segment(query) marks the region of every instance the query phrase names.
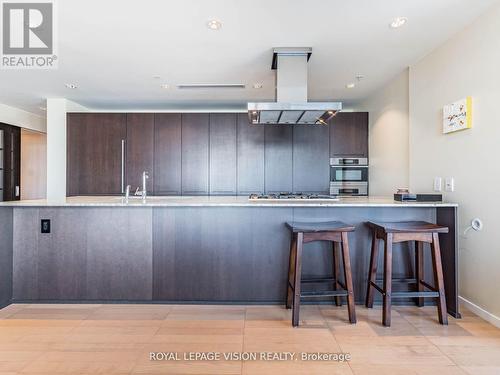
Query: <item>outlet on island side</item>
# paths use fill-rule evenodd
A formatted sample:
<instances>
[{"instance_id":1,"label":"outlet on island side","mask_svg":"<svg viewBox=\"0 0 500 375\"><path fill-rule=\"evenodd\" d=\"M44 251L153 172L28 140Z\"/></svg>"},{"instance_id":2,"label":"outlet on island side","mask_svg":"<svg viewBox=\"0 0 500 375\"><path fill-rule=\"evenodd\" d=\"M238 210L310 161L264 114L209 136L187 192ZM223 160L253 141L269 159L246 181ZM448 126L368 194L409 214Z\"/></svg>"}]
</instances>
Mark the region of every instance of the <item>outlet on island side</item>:
<instances>
[{"instance_id":1,"label":"outlet on island side","mask_svg":"<svg viewBox=\"0 0 500 375\"><path fill-rule=\"evenodd\" d=\"M41 233L43 234L47 234L51 232L51 224L50 219L41 219Z\"/></svg>"}]
</instances>

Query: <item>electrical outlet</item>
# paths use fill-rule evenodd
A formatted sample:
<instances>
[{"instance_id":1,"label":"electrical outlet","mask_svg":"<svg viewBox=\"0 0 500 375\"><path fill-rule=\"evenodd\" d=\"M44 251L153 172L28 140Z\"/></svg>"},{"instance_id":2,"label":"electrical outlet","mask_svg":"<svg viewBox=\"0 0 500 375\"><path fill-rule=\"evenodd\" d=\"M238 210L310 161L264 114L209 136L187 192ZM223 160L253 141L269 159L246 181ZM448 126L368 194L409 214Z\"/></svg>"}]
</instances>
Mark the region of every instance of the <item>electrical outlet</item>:
<instances>
[{"instance_id":1,"label":"electrical outlet","mask_svg":"<svg viewBox=\"0 0 500 375\"><path fill-rule=\"evenodd\" d=\"M434 180L434 191L437 192L441 192L442 190L442 178L440 177L435 177Z\"/></svg>"},{"instance_id":2,"label":"electrical outlet","mask_svg":"<svg viewBox=\"0 0 500 375\"><path fill-rule=\"evenodd\" d=\"M455 187L454 183L454 179L453 177L449 177L445 179L445 191L450 192L454 192Z\"/></svg>"},{"instance_id":3,"label":"electrical outlet","mask_svg":"<svg viewBox=\"0 0 500 375\"><path fill-rule=\"evenodd\" d=\"M51 232L51 226L50 219L41 219L41 233L46 234Z\"/></svg>"}]
</instances>

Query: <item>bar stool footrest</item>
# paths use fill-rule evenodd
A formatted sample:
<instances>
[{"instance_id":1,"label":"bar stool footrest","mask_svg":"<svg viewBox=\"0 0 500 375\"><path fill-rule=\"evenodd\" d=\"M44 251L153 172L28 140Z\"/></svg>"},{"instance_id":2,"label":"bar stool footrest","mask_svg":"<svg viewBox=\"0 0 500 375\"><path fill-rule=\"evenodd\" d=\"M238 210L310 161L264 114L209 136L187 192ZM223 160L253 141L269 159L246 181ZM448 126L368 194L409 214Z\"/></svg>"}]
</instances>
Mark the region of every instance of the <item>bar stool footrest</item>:
<instances>
[{"instance_id":1,"label":"bar stool footrest","mask_svg":"<svg viewBox=\"0 0 500 375\"><path fill-rule=\"evenodd\" d=\"M329 282L333 283L336 282L336 279L332 277L326 277L322 278L307 278L301 279L301 283L324 283Z\"/></svg>"},{"instance_id":2,"label":"bar stool footrest","mask_svg":"<svg viewBox=\"0 0 500 375\"><path fill-rule=\"evenodd\" d=\"M335 291L314 291L302 292L300 296L302 298L308 298L327 297L339 297L348 296L348 292L345 290L337 290Z\"/></svg>"},{"instance_id":3,"label":"bar stool footrest","mask_svg":"<svg viewBox=\"0 0 500 375\"><path fill-rule=\"evenodd\" d=\"M436 298L440 296L438 292L426 292L428 291L420 292L411 292L404 291L406 292L392 292L392 297L395 298Z\"/></svg>"}]
</instances>

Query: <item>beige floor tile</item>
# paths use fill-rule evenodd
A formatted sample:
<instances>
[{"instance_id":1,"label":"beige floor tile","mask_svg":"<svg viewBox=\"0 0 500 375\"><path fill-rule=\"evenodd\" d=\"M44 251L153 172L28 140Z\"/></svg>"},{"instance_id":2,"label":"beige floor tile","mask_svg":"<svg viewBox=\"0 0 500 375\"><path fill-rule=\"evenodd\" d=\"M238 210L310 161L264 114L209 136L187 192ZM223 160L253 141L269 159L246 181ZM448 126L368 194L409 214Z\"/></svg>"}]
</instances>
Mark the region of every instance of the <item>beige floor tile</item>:
<instances>
[{"instance_id":1,"label":"beige floor tile","mask_svg":"<svg viewBox=\"0 0 500 375\"><path fill-rule=\"evenodd\" d=\"M242 319L220 320L213 319L207 320L197 320L199 319L190 320L184 319L186 320L165 320L160 323L162 328L185 328L189 329L194 328L213 328L242 329L245 325L246 322Z\"/></svg>"},{"instance_id":2,"label":"beige floor tile","mask_svg":"<svg viewBox=\"0 0 500 375\"><path fill-rule=\"evenodd\" d=\"M245 320L245 307L239 306L194 306L185 306L181 306L173 307L171 311L166 318L166 320Z\"/></svg>"},{"instance_id":3,"label":"beige floor tile","mask_svg":"<svg viewBox=\"0 0 500 375\"><path fill-rule=\"evenodd\" d=\"M469 375L496 375L500 374L500 367L498 366L466 366L461 368Z\"/></svg>"},{"instance_id":4,"label":"beige floor tile","mask_svg":"<svg viewBox=\"0 0 500 375\"><path fill-rule=\"evenodd\" d=\"M93 343L100 344L116 344L131 343L138 344L151 342L154 336L155 335L149 334L150 335L130 334L78 334L76 335L69 335L64 341L67 345L76 344L89 344Z\"/></svg>"},{"instance_id":5,"label":"beige floor tile","mask_svg":"<svg viewBox=\"0 0 500 375\"><path fill-rule=\"evenodd\" d=\"M76 361L70 361L52 362L43 360L39 360L28 365L18 373L23 374L44 374L48 375L55 374L82 374L111 375L122 375L129 374L136 363L132 361L108 362L101 362L95 361L91 362L87 361L80 362Z\"/></svg>"},{"instance_id":6,"label":"beige floor tile","mask_svg":"<svg viewBox=\"0 0 500 375\"><path fill-rule=\"evenodd\" d=\"M243 350L249 352L260 352L264 351L275 352L283 351L296 352L339 352L340 348L330 331L322 328L318 329L310 329L299 327L294 328L290 327L289 329L273 328L245 328L245 332Z\"/></svg>"},{"instance_id":7,"label":"beige floor tile","mask_svg":"<svg viewBox=\"0 0 500 375\"><path fill-rule=\"evenodd\" d=\"M468 375L465 371L454 365L448 366L429 366L425 364L421 364L417 366L399 365L360 365L351 363L351 368L355 375L434 375L438 374L441 375Z\"/></svg>"},{"instance_id":8,"label":"beige floor tile","mask_svg":"<svg viewBox=\"0 0 500 375\"><path fill-rule=\"evenodd\" d=\"M375 346L370 343L362 344L344 344L341 345L343 352L350 353L352 359L350 363L357 365L365 364L384 365L418 365L425 364L431 366L447 366L455 364L435 346L429 343L428 345L393 345Z\"/></svg>"},{"instance_id":9,"label":"beige floor tile","mask_svg":"<svg viewBox=\"0 0 500 375\"><path fill-rule=\"evenodd\" d=\"M456 364L462 366L495 366L500 367L500 347L488 347L466 346L439 346L439 349L451 359Z\"/></svg>"},{"instance_id":10,"label":"beige floor tile","mask_svg":"<svg viewBox=\"0 0 500 375\"><path fill-rule=\"evenodd\" d=\"M254 362L245 362L243 365L242 374L247 375L274 375L278 374L317 375L352 375L353 373L347 363L329 362L303 362L299 361L295 362L267 362L258 361Z\"/></svg>"},{"instance_id":11,"label":"beige floor tile","mask_svg":"<svg viewBox=\"0 0 500 375\"><path fill-rule=\"evenodd\" d=\"M373 327L373 325L369 323L363 321L359 321L355 324L350 324L347 320L347 322L332 321L328 321L328 326L332 333L336 337L345 335L350 336L359 336L366 337L377 336L377 334Z\"/></svg>"},{"instance_id":12,"label":"beige floor tile","mask_svg":"<svg viewBox=\"0 0 500 375\"><path fill-rule=\"evenodd\" d=\"M381 336L374 336L368 337L352 335L342 335L334 337L341 347L344 345L365 345L368 343L374 346L422 346L429 345L430 341L426 337L422 336L391 336L387 335Z\"/></svg>"},{"instance_id":13,"label":"beige floor tile","mask_svg":"<svg viewBox=\"0 0 500 375\"><path fill-rule=\"evenodd\" d=\"M149 363L138 363L133 369L132 374L140 374L144 375L149 374L206 374L229 375L241 374L241 363L237 362L159 362L151 362Z\"/></svg>"},{"instance_id":14,"label":"beige floor tile","mask_svg":"<svg viewBox=\"0 0 500 375\"><path fill-rule=\"evenodd\" d=\"M434 344L438 346L462 346L485 347L495 347L500 348L500 338L492 337L461 336L447 336L443 337L435 336L427 336L427 339Z\"/></svg>"}]
</instances>

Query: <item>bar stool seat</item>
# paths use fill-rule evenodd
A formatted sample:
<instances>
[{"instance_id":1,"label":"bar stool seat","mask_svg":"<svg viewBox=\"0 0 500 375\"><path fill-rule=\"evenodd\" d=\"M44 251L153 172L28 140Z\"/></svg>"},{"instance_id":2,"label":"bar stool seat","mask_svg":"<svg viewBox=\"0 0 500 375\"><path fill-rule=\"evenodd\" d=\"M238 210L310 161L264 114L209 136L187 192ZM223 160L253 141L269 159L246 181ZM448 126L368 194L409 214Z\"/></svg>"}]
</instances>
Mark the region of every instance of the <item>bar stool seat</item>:
<instances>
[{"instance_id":1,"label":"bar stool seat","mask_svg":"<svg viewBox=\"0 0 500 375\"><path fill-rule=\"evenodd\" d=\"M443 275L438 233L448 233L447 227L423 221L407 221L403 222L367 222L366 224L371 228L373 236L366 299L366 307L373 308L373 293L375 289L383 295L383 323L386 327L391 325L391 310L392 298L402 298L415 297L418 306L424 306L423 298L437 298L437 302L439 320L441 324L448 324ZM406 292L392 292L392 249L393 243L415 241L415 279L404 279L408 282L414 282L417 290ZM424 243L430 243L434 276L434 286L430 285L424 281L424 270L423 247ZM382 287L376 283L376 278L379 246L377 241L382 239L385 243L384 260L384 275Z\"/></svg>"},{"instance_id":2,"label":"bar stool seat","mask_svg":"<svg viewBox=\"0 0 500 375\"><path fill-rule=\"evenodd\" d=\"M319 222L315 223L307 222L287 222L286 225L293 233L301 232L306 233L327 232L331 231L336 232L350 232L355 230L355 227L344 223L339 221L330 221L328 222Z\"/></svg>"},{"instance_id":3,"label":"bar stool seat","mask_svg":"<svg viewBox=\"0 0 500 375\"><path fill-rule=\"evenodd\" d=\"M292 326L299 326L299 316L300 302L301 298L313 298L329 296L334 297L337 305L341 305L340 297L347 297L349 318L351 324L356 322L353 290L347 233L355 230L355 227L339 221L330 221L326 222L287 222L286 225L292 234L292 238L290 246L290 252L286 304L286 308L292 308ZM308 279L301 279L303 244L315 241L329 241L333 243L332 247L333 253L333 277ZM301 292L301 284L306 283L322 283L325 282L334 284L334 290L324 291ZM338 278L339 270L339 258L336 253L339 247L342 254L345 284L341 283Z\"/></svg>"}]
</instances>

